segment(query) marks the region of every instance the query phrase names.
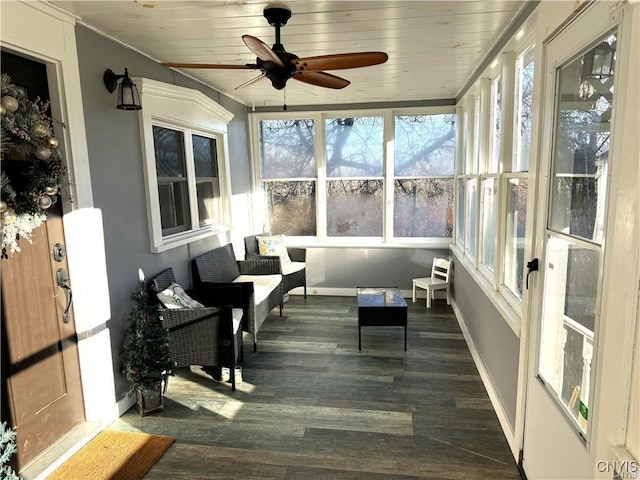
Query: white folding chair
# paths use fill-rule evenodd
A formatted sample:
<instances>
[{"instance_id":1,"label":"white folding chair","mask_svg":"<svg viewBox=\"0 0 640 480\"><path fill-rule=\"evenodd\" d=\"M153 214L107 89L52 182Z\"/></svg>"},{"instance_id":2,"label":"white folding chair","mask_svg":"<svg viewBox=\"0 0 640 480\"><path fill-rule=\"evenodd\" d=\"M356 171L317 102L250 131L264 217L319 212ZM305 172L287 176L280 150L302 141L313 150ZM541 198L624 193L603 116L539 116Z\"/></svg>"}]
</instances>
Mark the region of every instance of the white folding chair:
<instances>
[{"instance_id":1,"label":"white folding chair","mask_svg":"<svg viewBox=\"0 0 640 480\"><path fill-rule=\"evenodd\" d=\"M426 298L426 307L431 308L431 300L434 299L434 294L436 290L446 290L447 305L450 305L450 289L449 287L450 261L440 258L434 258L431 273L431 277L419 278L413 279L413 302L416 302L416 289L419 288L425 289L427 293Z\"/></svg>"}]
</instances>

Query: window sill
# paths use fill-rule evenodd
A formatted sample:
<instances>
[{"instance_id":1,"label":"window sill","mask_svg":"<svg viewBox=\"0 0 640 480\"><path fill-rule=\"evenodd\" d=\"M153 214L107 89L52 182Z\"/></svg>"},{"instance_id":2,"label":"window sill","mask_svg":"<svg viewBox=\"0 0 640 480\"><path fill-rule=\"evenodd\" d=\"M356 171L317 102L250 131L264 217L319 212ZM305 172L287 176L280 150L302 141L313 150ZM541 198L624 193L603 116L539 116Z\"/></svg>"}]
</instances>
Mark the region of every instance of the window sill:
<instances>
[{"instance_id":1,"label":"window sill","mask_svg":"<svg viewBox=\"0 0 640 480\"><path fill-rule=\"evenodd\" d=\"M287 245L292 247L309 248L365 248L388 249L448 249L451 242L451 238L421 240L413 241L401 241L387 242L363 239L351 240L337 239L333 240L325 239L320 239L316 240L309 237L292 237L287 236Z\"/></svg>"},{"instance_id":2,"label":"window sill","mask_svg":"<svg viewBox=\"0 0 640 480\"><path fill-rule=\"evenodd\" d=\"M184 232L165 237L163 237L159 243L151 245L151 251L154 253L159 253L209 237L230 231L230 226L220 224L199 229L194 231Z\"/></svg>"},{"instance_id":3,"label":"window sill","mask_svg":"<svg viewBox=\"0 0 640 480\"><path fill-rule=\"evenodd\" d=\"M501 294L495 290L493 286L481 272L475 269L475 265L466 257L460 247L454 244L450 244L450 250L457 259L459 265L463 267L469 274L498 311L508 325L517 337L520 338L521 332L521 317Z\"/></svg>"}]
</instances>

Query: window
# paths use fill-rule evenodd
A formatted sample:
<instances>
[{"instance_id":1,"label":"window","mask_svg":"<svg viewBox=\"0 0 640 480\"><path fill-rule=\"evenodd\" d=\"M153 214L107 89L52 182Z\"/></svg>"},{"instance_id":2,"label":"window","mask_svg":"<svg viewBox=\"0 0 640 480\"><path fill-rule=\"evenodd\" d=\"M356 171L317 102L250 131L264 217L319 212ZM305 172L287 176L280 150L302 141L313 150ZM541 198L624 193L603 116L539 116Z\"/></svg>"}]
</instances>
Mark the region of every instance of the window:
<instances>
[{"instance_id":1,"label":"window","mask_svg":"<svg viewBox=\"0 0 640 480\"><path fill-rule=\"evenodd\" d=\"M456 129L455 128L455 114L443 114L439 115L405 115L395 116L394 191L394 237L431 237L448 238L452 236L453 226L453 203Z\"/></svg>"},{"instance_id":2,"label":"window","mask_svg":"<svg viewBox=\"0 0 640 480\"><path fill-rule=\"evenodd\" d=\"M532 115L533 88L534 70L534 46L532 46L519 55L516 62L516 109L514 118L516 123L515 134L515 144L513 160L514 160L512 171L517 172L528 171L529 167Z\"/></svg>"},{"instance_id":3,"label":"window","mask_svg":"<svg viewBox=\"0 0 640 480\"><path fill-rule=\"evenodd\" d=\"M217 149L217 139L199 135L193 135L192 138L195 173L196 191L198 211L199 226L202 227L212 224L221 222L220 210L220 190L218 174Z\"/></svg>"},{"instance_id":4,"label":"window","mask_svg":"<svg viewBox=\"0 0 640 480\"><path fill-rule=\"evenodd\" d=\"M465 205L466 219L467 221L465 227L465 252L472 258L474 258L476 254L476 233L477 210L476 178L466 179L464 188L465 196Z\"/></svg>"},{"instance_id":5,"label":"window","mask_svg":"<svg viewBox=\"0 0 640 480\"><path fill-rule=\"evenodd\" d=\"M151 248L152 252L159 252L228 230L230 205L230 188L226 160L227 142L226 133L231 114L200 92L141 78L141 99L145 106L141 112L143 129L142 142L145 165L146 190Z\"/></svg>"},{"instance_id":6,"label":"window","mask_svg":"<svg viewBox=\"0 0 640 480\"><path fill-rule=\"evenodd\" d=\"M316 234L316 192L315 127L314 119L301 119L265 120L259 122L259 138L261 170L263 187L267 197L269 231L298 236L312 236Z\"/></svg>"},{"instance_id":7,"label":"window","mask_svg":"<svg viewBox=\"0 0 640 480\"><path fill-rule=\"evenodd\" d=\"M527 217L528 172L532 127L532 109L535 48L528 39L516 42L519 53L503 51L459 103L458 114L468 130L459 140L460 145L466 144L465 153L474 160L467 161L464 169L460 169L456 178L456 240L454 249L472 275L483 288L514 331L519 335L519 324L522 306L522 288L525 259L525 233Z\"/></svg>"},{"instance_id":8,"label":"window","mask_svg":"<svg viewBox=\"0 0 640 480\"><path fill-rule=\"evenodd\" d=\"M452 108L447 107L419 113L397 113L390 111L343 116L316 113L294 117L263 114L253 116L258 134L260 184L266 195L266 221L271 231L296 236L315 236L325 239L356 239L374 242L401 240L408 241L427 238L442 239L451 238L453 231L453 206L456 140L456 116Z\"/></svg>"},{"instance_id":9,"label":"window","mask_svg":"<svg viewBox=\"0 0 640 480\"><path fill-rule=\"evenodd\" d=\"M524 265L524 248L526 217L527 194L528 178L514 177L507 179L505 235L504 250L504 261L503 284L518 301L522 302L522 285Z\"/></svg>"},{"instance_id":10,"label":"window","mask_svg":"<svg viewBox=\"0 0 640 480\"><path fill-rule=\"evenodd\" d=\"M153 125L153 130L155 162L158 184L158 192L162 230L163 236L184 231L188 228L188 224L190 220L190 208L188 196L188 187L183 132Z\"/></svg>"},{"instance_id":11,"label":"window","mask_svg":"<svg viewBox=\"0 0 640 480\"><path fill-rule=\"evenodd\" d=\"M481 183L481 227L482 237L480 261L483 266L490 272L494 272L495 268L496 238L497 236L497 210L498 206L497 195L497 177L483 177Z\"/></svg>"},{"instance_id":12,"label":"window","mask_svg":"<svg viewBox=\"0 0 640 480\"><path fill-rule=\"evenodd\" d=\"M457 181L456 215L456 243L462 247L464 247L465 239L465 200L466 196L465 191L465 182L464 178L458 178Z\"/></svg>"},{"instance_id":13,"label":"window","mask_svg":"<svg viewBox=\"0 0 640 480\"><path fill-rule=\"evenodd\" d=\"M382 117L358 117L354 118L329 118L325 120L326 182L326 196L327 236L332 237L383 237L383 216L384 194L383 167L384 163L383 146L383 132L384 122Z\"/></svg>"},{"instance_id":14,"label":"window","mask_svg":"<svg viewBox=\"0 0 640 480\"><path fill-rule=\"evenodd\" d=\"M517 58L515 67L514 124L514 138L511 173L505 173L503 186L506 190L506 202L504 214L505 234L504 233L503 266L501 289L507 300L517 309L521 309L522 295L522 285L525 261L524 252L524 243L526 230L528 181L532 120L533 85L534 67L534 45L527 47Z\"/></svg>"},{"instance_id":15,"label":"window","mask_svg":"<svg viewBox=\"0 0 640 480\"><path fill-rule=\"evenodd\" d=\"M491 83L491 99L490 122L490 127L489 160L487 167L487 173L497 173L499 170L500 158L501 118L501 77L499 76Z\"/></svg>"},{"instance_id":16,"label":"window","mask_svg":"<svg viewBox=\"0 0 640 480\"><path fill-rule=\"evenodd\" d=\"M473 138L472 149L473 153L471 159L471 168L466 172L475 174L479 173L480 153L480 140L481 134L480 130L481 124L480 120L481 110L481 95L479 94L474 97L473 129Z\"/></svg>"}]
</instances>

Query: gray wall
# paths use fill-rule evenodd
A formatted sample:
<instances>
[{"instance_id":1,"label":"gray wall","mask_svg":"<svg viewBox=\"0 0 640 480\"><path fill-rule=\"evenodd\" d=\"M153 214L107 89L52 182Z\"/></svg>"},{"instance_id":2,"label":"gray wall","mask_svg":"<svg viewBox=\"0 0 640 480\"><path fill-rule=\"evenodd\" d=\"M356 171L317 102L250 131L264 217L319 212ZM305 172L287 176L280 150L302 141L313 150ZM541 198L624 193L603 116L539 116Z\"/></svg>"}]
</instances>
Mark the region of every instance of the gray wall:
<instances>
[{"instance_id":1,"label":"gray wall","mask_svg":"<svg viewBox=\"0 0 640 480\"><path fill-rule=\"evenodd\" d=\"M356 286L396 286L404 290L410 290L412 286L411 278L430 276L431 267L434 256L449 258L449 250L437 250L397 248L348 248L333 247L329 248L311 248L307 250L307 284L309 293L313 293L314 287L323 288L354 288L354 296Z\"/></svg>"},{"instance_id":2,"label":"gray wall","mask_svg":"<svg viewBox=\"0 0 640 480\"><path fill-rule=\"evenodd\" d=\"M454 257L452 276L451 294L465 321L467 327L480 356L508 416L512 427L515 425L517 385L519 356L519 339L458 259Z\"/></svg>"},{"instance_id":3,"label":"gray wall","mask_svg":"<svg viewBox=\"0 0 640 480\"><path fill-rule=\"evenodd\" d=\"M95 207L102 210L104 224L107 270L111 303L111 320L107 323L111 333L115 373L120 371L119 352L126 329L130 303L129 297L136 287L138 280L138 269L142 268L148 278L167 267L173 267L179 282L190 285L189 260L198 253L226 242L217 238L211 238L156 254L150 252L138 113L115 109L116 94L109 94L102 81L103 72L108 68L121 74L126 66L133 77L144 77L199 90L235 115L229 127L229 146L232 189L233 194L249 192L251 183L247 133L247 111L246 107L192 80L170 70L80 25L76 29L80 74L94 202ZM116 374L116 400L120 399L128 387L123 378Z\"/></svg>"}]
</instances>

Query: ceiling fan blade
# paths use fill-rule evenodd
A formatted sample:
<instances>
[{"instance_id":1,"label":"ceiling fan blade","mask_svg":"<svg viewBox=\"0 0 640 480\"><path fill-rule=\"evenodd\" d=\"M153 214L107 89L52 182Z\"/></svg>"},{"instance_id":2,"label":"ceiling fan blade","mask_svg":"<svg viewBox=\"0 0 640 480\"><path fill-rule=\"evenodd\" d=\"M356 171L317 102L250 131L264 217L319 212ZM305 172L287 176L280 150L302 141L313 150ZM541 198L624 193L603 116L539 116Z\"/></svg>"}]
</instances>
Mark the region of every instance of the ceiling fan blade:
<instances>
[{"instance_id":1,"label":"ceiling fan blade","mask_svg":"<svg viewBox=\"0 0 640 480\"><path fill-rule=\"evenodd\" d=\"M246 82L234 88L237 90L243 88L252 84L258 81L263 78L266 78L264 74L263 74L253 78Z\"/></svg>"},{"instance_id":2,"label":"ceiling fan blade","mask_svg":"<svg viewBox=\"0 0 640 480\"><path fill-rule=\"evenodd\" d=\"M198 64L184 63L162 62L161 65L168 67L178 68L201 69L257 69L261 68L256 65L246 64L248 65L237 65L215 64Z\"/></svg>"},{"instance_id":3,"label":"ceiling fan blade","mask_svg":"<svg viewBox=\"0 0 640 480\"><path fill-rule=\"evenodd\" d=\"M308 71L297 71L292 78L302 82L318 86L336 89L341 89L349 85L350 81L325 72Z\"/></svg>"},{"instance_id":4,"label":"ceiling fan blade","mask_svg":"<svg viewBox=\"0 0 640 480\"><path fill-rule=\"evenodd\" d=\"M292 60L298 70L309 70L313 71L346 69L363 67L380 64L386 62L388 58L387 54L383 52L362 52L360 53L351 53L326 55L302 58Z\"/></svg>"},{"instance_id":5,"label":"ceiling fan blade","mask_svg":"<svg viewBox=\"0 0 640 480\"><path fill-rule=\"evenodd\" d=\"M285 66L282 61L272 49L266 44L259 39L250 35L243 35L242 38L244 42L251 51L259 58L264 61L270 61L281 67Z\"/></svg>"}]
</instances>

